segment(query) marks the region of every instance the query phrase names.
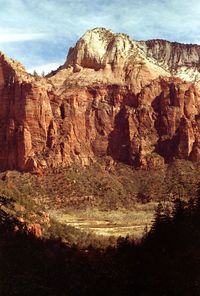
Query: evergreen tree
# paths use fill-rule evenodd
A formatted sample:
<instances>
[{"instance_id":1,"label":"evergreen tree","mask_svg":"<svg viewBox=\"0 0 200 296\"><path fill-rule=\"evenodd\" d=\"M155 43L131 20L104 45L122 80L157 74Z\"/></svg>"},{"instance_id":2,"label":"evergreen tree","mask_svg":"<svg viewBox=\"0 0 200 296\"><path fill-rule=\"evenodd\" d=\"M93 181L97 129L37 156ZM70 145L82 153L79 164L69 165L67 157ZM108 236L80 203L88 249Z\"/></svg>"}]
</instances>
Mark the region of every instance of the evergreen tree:
<instances>
[{"instance_id":1,"label":"evergreen tree","mask_svg":"<svg viewBox=\"0 0 200 296\"><path fill-rule=\"evenodd\" d=\"M34 77L38 77L39 76L37 72L36 71L35 69L33 72L33 75Z\"/></svg>"}]
</instances>

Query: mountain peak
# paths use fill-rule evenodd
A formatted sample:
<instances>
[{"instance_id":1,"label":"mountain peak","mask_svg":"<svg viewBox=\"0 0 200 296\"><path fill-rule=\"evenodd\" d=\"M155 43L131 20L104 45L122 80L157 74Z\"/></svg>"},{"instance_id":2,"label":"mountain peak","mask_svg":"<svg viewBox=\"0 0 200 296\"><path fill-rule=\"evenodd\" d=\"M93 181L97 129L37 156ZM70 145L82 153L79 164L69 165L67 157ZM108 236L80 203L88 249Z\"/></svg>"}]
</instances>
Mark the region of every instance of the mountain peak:
<instances>
[{"instance_id":1,"label":"mountain peak","mask_svg":"<svg viewBox=\"0 0 200 296\"><path fill-rule=\"evenodd\" d=\"M200 81L200 46L186 46L165 41L138 41L132 40L125 34L116 34L104 28L96 28L86 32L78 41L75 47L70 49L66 64L55 73L47 78L37 79L25 72L20 65L0 54L0 102L2 107L0 114L0 169L34 170L39 171L48 167L65 166L73 162L87 165L97 157L108 155L115 160L145 168L164 167L164 162L168 162L176 158L200 161L199 120L200 103L199 102L200 92L197 86ZM189 79L192 83L184 82Z\"/></svg>"},{"instance_id":2,"label":"mountain peak","mask_svg":"<svg viewBox=\"0 0 200 296\"><path fill-rule=\"evenodd\" d=\"M110 34L108 33L114 34L112 30L110 29L108 29L104 27L98 27L94 28L87 30L85 34L82 36L86 36L84 35L92 33L99 34Z\"/></svg>"},{"instance_id":3,"label":"mountain peak","mask_svg":"<svg viewBox=\"0 0 200 296\"><path fill-rule=\"evenodd\" d=\"M70 49L68 55L67 60L65 65L66 67L71 66L79 65L80 66L88 68L93 68L96 70L100 69L102 67L101 63L103 58L106 53L107 48L110 41L113 39L114 35L111 30L108 30L104 28L94 28L96 29L88 30L78 41L75 47Z\"/></svg>"},{"instance_id":4,"label":"mountain peak","mask_svg":"<svg viewBox=\"0 0 200 296\"><path fill-rule=\"evenodd\" d=\"M112 83L122 83L134 87L134 91L140 90L141 87L149 83L160 76L173 77L177 77L190 82L194 82L200 85L200 73L199 69L200 59L200 46L188 44L184 44L157 39L145 41L140 41L132 40L128 35L121 33L114 33L110 30L105 28L95 28L88 31L79 39L74 48L70 48L66 62L61 69L72 69L72 73L82 72L81 77L81 81L86 84L98 81L101 83L106 81ZM86 69L94 70L96 74L87 73ZM72 75L69 79L73 80ZM77 74L74 79L77 80Z\"/></svg>"}]
</instances>

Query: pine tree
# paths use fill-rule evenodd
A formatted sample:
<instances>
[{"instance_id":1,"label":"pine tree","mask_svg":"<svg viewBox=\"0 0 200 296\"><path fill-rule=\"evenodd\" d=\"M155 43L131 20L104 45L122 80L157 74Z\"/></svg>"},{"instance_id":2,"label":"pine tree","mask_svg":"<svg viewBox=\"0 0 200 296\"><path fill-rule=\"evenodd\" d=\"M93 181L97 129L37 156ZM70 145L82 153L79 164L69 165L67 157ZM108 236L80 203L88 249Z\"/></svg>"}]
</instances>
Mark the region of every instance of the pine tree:
<instances>
[{"instance_id":1,"label":"pine tree","mask_svg":"<svg viewBox=\"0 0 200 296\"><path fill-rule=\"evenodd\" d=\"M183 220L184 212L184 202L181 200L180 199L176 199L174 203L173 217L175 222L177 222L175 223L181 222L182 218Z\"/></svg>"},{"instance_id":2,"label":"pine tree","mask_svg":"<svg viewBox=\"0 0 200 296\"><path fill-rule=\"evenodd\" d=\"M39 76L37 72L36 71L35 69L33 72L33 75L34 77L38 77Z\"/></svg>"}]
</instances>

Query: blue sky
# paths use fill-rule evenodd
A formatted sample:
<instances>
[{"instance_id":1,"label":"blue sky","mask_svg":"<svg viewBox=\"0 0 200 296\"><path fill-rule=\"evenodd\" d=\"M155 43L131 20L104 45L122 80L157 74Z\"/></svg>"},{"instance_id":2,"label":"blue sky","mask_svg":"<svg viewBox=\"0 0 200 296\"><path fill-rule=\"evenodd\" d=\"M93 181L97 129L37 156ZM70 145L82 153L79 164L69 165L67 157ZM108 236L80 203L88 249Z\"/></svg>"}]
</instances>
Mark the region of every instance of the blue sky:
<instances>
[{"instance_id":1,"label":"blue sky","mask_svg":"<svg viewBox=\"0 0 200 296\"><path fill-rule=\"evenodd\" d=\"M69 47L74 45L78 38L84 34L86 30L98 27L106 27L116 32L124 32L134 39L142 40L158 38L187 43L195 43L200 44L200 0L194 0L110 0L73 0L0 0L0 50L4 52L9 56L22 62L29 71L38 70L39 73L44 69L46 73L51 70L64 63L67 53Z\"/></svg>"}]
</instances>

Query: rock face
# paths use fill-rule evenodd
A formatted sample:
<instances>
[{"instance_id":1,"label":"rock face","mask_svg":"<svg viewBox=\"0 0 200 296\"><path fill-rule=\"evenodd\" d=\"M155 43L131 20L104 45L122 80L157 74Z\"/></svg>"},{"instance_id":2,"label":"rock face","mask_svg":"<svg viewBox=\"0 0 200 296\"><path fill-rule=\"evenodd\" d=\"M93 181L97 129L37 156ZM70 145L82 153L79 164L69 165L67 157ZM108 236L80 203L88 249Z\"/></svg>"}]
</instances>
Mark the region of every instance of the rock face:
<instances>
[{"instance_id":1,"label":"rock face","mask_svg":"<svg viewBox=\"0 0 200 296\"><path fill-rule=\"evenodd\" d=\"M47 131L53 116L49 98L47 92L47 88L43 89L42 81L38 84L33 77L27 74L20 64L15 63L7 58L3 54L0 57L0 101L1 105L0 116L0 165L1 169L12 169L27 170L32 168L34 164L34 160L32 157L46 145L47 137Z\"/></svg>"},{"instance_id":2,"label":"rock face","mask_svg":"<svg viewBox=\"0 0 200 296\"><path fill-rule=\"evenodd\" d=\"M75 162L86 165L92 161L98 156L110 155L114 160L145 168L159 168L176 158L190 159L194 161L200 161L200 113L200 92L199 87L200 75L199 68L200 46L179 44L161 40L141 41L134 41L124 34L115 34L101 27L87 32L77 43L75 47L70 49L66 61L63 66L46 78L34 77L26 72L22 65L9 59L4 55L0 54L0 170L11 169L38 171L48 167L65 166Z\"/></svg>"},{"instance_id":3,"label":"rock face","mask_svg":"<svg viewBox=\"0 0 200 296\"><path fill-rule=\"evenodd\" d=\"M38 238L41 238L42 236L42 232L41 225L39 224L28 224L27 227L27 233L31 233L33 235Z\"/></svg>"}]
</instances>

